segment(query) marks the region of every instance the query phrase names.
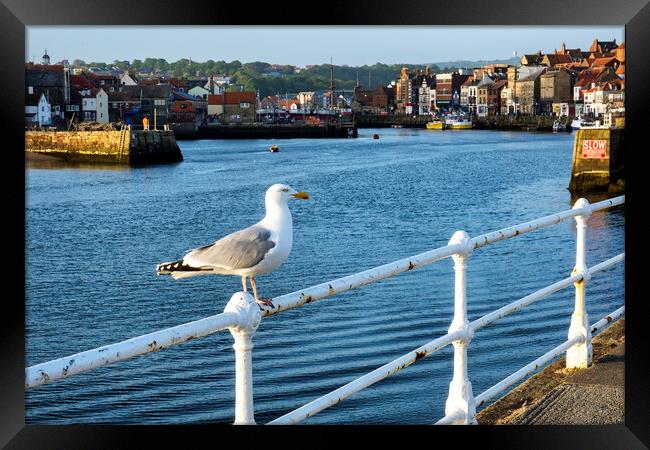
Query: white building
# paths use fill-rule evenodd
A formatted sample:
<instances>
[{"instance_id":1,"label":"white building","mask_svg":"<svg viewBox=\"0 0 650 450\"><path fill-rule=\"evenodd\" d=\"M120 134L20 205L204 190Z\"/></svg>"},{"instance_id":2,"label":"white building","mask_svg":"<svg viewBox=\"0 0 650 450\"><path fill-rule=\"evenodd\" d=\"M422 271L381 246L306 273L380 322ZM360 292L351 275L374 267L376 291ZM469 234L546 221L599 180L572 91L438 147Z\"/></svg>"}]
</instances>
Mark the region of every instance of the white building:
<instances>
[{"instance_id":1,"label":"white building","mask_svg":"<svg viewBox=\"0 0 650 450\"><path fill-rule=\"evenodd\" d=\"M137 85L137 82L126 72L125 72L119 76L120 81L120 85L133 86Z\"/></svg>"},{"instance_id":2,"label":"white building","mask_svg":"<svg viewBox=\"0 0 650 450\"><path fill-rule=\"evenodd\" d=\"M25 103L25 123L31 125L46 126L51 125L52 121L51 106L47 99L43 93L38 98L33 92L33 88L29 87Z\"/></svg>"},{"instance_id":3,"label":"white building","mask_svg":"<svg viewBox=\"0 0 650 450\"><path fill-rule=\"evenodd\" d=\"M311 91L307 91L303 92L300 92L296 95L301 105L305 108L309 109L313 109L315 105L314 106L314 102L315 92Z\"/></svg>"},{"instance_id":4,"label":"white building","mask_svg":"<svg viewBox=\"0 0 650 450\"><path fill-rule=\"evenodd\" d=\"M189 94L195 97L202 98L207 101L209 93L211 92L209 90L205 88L200 86L196 86L189 90L188 93Z\"/></svg>"},{"instance_id":5,"label":"white building","mask_svg":"<svg viewBox=\"0 0 650 450\"><path fill-rule=\"evenodd\" d=\"M108 94L104 90L100 88L96 95L96 121L100 123L108 123L109 119Z\"/></svg>"},{"instance_id":6,"label":"white building","mask_svg":"<svg viewBox=\"0 0 650 450\"><path fill-rule=\"evenodd\" d=\"M431 113L431 106L432 102L431 95L432 90L427 84L426 79L423 79L422 84L418 89L418 115L425 115Z\"/></svg>"},{"instance_id":7,"label":"white building","mask_svg":"<svg viewBox=\"0 0 650 450\"><path fill-rule=\"evenodd\" d=\"M500 115L514 114L517 112L516 103L514 96L513 88L508 87L504 87L501 91L501 108Z\"/></svg>"},{"instance_id":8,"label":"white building","mask_svg":"<svg viewBox=\"0 0 650 450\"><path fill-rule=\"evenodd\" d=\"M606 113L608 110L609 105L608 100L610 92L605 90L601 87L595 87L595 88L583 90L584 108L584 114L591 114L595 116L600 116Z\"/></svg>"},{"instance_id":9,"label":"white building","mask_svg":"<svg viewBox=\"0 0 650 450\"><path fill-rule=\"evenodd\" d=\"M108 95L101 87L99 90L95 89L92 90L86 89L80 92L82 99L81 107L83 120L86 121L95 121L101 123L109 123L109 112Z\"/></svg>"},{"instance_id":10,"label":"white building","mask_svg":"<svg viewBox=\"0 0 650 450\"><path fill-rule=\"evenodd\" d=\"M223 93L225 85L230 84L230 77L218 77L210 76L207 82L203 87L208 90L210 94L218 95Z\"/></svg>"},{"instance_id":11,"label":"white building","mask_svg":"<svg viewBox=\"0 0 650 450\"><path fill-rule=\"evenodd\" d=\"M477 102L478 90L477 86L480 80L475 80L467 87L468 109L469 113L477 113Z\"/></svg>"},{"instance_id":12,"label":"white building","mask_svg":"<svg viewBox=\"0 0 650 450\"><path fill-rule=\"evenodd\" d=\"M88 89L87 89L80 92L82 100L81 107L83 119L85 121L96 121L96 94L94 94Z\"/></svg>"}]
</instances>

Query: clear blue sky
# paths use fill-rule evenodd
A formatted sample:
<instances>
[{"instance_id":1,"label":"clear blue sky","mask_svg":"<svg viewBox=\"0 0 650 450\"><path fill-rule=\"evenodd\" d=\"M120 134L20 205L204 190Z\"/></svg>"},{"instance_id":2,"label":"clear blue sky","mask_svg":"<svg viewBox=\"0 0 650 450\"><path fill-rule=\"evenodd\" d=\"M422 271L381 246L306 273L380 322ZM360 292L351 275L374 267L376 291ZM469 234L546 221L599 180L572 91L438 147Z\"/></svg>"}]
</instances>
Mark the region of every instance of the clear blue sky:
<instances>
[{"instance_id":1,"label":"clear blue sky","mask_svg":"<svg viewBox=\"0 0 650 450\"><path fill-rule=\"evenodd\" d=\"M39 62L46 48L52 61L81 59L87 62L142 59L147 57L165 58L169 63L186 57L201 63L209 59L246 62L259 61L302 66L329 62L331 56L334 64L355 66L379 62L389 64L409 63L416 64L461 60L502 59L535 51L551 52L565 42L568 48L579 48L586 50L594 39L624 41L624 27L558 26L482 26L321 26L317 27L199 26L175 27L151 26L136 27L100 26L29 26L27 30L26 61Z\"/></svg>"}]
</instances>

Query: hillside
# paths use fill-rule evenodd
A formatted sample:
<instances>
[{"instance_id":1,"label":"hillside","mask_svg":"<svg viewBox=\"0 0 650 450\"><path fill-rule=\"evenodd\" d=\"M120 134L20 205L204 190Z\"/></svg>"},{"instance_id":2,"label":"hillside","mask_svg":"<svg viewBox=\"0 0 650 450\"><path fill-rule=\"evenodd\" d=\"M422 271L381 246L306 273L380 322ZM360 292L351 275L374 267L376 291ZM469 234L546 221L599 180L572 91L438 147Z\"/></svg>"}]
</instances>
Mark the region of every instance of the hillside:
<instances>
[{"instance_id":1,"label":"hillside","mask_svg":"<svg viewBox=\"0 0 650 450\"><path fill-rule=\"evenodd\" d=\"M264 62L243 63L237 60L230 62L209 60L205 62L198 62L185 59L170 63L163 59L148 58L143 61L136 59L132 61L115 61L111 64L96 62L86 63L77 59L72 64L87 67L114 67L125 71L132 67L137 71L155 76L161 76L194 79L218 74L231 77L233 85L229 86L229 90L259 90L261 96L328 89L330 85L330 64L313 65L302 68L286 65L276 65ZM402 67L407 67L412 71L424 68L426 64L390 64L377 63L373 65L353 66L337 65L333 67L335 89L353 89L358 81L363 88L385 86L397 78ZM515 57L511 59L483 61L472 61L462 60L428 64L434 74L459 68L471 68L490 63L503 63L516 64L519 59Z\"/></svg>"}]
</instances>

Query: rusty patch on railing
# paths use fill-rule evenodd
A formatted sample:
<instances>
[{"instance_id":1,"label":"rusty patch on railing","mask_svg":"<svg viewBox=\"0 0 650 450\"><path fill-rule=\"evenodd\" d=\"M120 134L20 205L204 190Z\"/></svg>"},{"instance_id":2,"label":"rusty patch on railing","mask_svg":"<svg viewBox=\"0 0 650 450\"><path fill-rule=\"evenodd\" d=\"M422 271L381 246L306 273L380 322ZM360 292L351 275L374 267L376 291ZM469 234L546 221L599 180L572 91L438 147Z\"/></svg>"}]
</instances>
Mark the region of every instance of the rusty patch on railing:
<instances>
[{"instance_id":1,"label":"rusty patch on railing","mask_svg":"<svg viewBox=\"0 0 650 450\"><path fill-rule=\"evenodd\" d=\"M411 270L416 267L415 266L411 261L410 262L409 260L409 265L407 270Z\"/></svg>"},{"instance_id":2,"label":"rusty patch on railing","mask_svg":"<svg viewBox=\"0 0 650 450\"><path fill-rule=\"evenodd\" d=\"M43 383L47 383L50 381L50 377L49 377L48 373L42 370L40 372L39 378L43 380Z\"/></svg>"},{"instance_id":3,"label":"rusty patch on railing","mask_svg":"<svg viewBox=\"0 0 650 450\"><path fill-rule=\"evenodd\" d=\"M419 361L417 360L421 359L426 356L426 352L422 351L423 352L417 352L416 350L415 355L415 361Z\"/></svg>"}]
</instances>

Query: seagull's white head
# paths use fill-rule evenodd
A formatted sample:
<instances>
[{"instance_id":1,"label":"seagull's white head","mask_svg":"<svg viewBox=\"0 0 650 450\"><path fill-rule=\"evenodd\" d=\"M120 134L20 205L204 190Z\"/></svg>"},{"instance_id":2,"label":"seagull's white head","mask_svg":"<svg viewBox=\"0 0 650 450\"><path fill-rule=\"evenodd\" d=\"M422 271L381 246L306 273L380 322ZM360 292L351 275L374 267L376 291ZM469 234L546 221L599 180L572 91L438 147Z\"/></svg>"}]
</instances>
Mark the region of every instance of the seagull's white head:
<instances>
[{"instance_id":1,"label":"seagull's white head","mask_svg":"<svg viewBox=\"0 0 650 450\"><path fill-rule=\"evenodd\" d=\"M299 192L287 185L283 184L275 184L266 190L265 200L266 204L287 204L288 200L295 198L305 200L310 199L309 195L305 192Z\"/></svg>"}]
</instances>

